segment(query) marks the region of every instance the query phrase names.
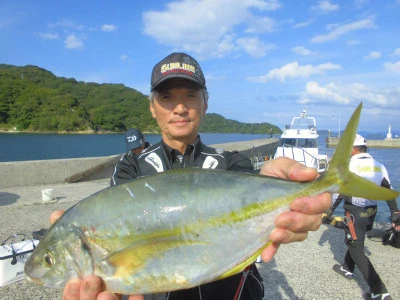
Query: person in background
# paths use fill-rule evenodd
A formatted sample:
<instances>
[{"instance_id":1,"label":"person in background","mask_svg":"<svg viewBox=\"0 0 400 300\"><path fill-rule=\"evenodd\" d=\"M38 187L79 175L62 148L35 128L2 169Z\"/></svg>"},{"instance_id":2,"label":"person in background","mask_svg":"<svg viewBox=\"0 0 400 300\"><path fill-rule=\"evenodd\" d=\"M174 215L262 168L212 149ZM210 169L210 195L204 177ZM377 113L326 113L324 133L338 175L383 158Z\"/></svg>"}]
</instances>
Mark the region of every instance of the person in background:
<instances>
[{"instance_id":1,"label":"person in background","mask_svg":"<svg viewBox=\"0 0 400 300\"><path fill-rule=\"evenodd\" d=\"M370 292L365 293L366 299L383 299L387 300L392 299L385 286L372 264L364 252L365 233L372 229L374 220L377 213L377 202L369 199L339 195L334 204L335 209L343 198L344 200L345 218L347 225L345 228L345 242L348 248L342 265L337 264L333 266L333 270L347 279L352 279L354 270L356 265L370 287ZM361 135L357 134L354 141L350 162L350 171L375 183L384 187L391 189L389 177L385 166L373 158L367 151L366 141ZM400 229L400 213L395 199L387 202L391 213L392 227Z\"/></svg>"},{"instance_id":2,"label":"person in background","mask_svg":"<svg viewBox=\"0 0 400 300\"><path fill-rule=\"evenodd\" d=\"M132 154L138 155L144 151L144 149L148 148L150 145L149 143L145 141L145 138L141 131L137 129L128 129L125 135L125 139L128 153L126 154L130 155L134 155Z\"/></svg>"},{"instance_id":3,"label":"person in background","mask_svg":"<svg viewBox=\"0 0 400 300\"><path fill-rule=\"evenodd\" d=\"M125 154L116 167L111 180L111 185L118 185L129 181L141 176L146 176L159 173L169 169L197 167L244 172L254 172L250 159L236 151L231 152L209 147L202 143L199 133L199 128L208 107L208 93L203 72L195 59L184 53L172 53L155 65L151 77L150 112L156 120L161 131L161 141L149 147L142 154L130 156ZM304 240L307 236L308 231L318 229L321 223L321 214L329 209L331 202L331 196L328 192L310 197L302 197L294 200L291 205L290 211L280 214L275 221L276 228L272 231L269 238L273 242L261 254L264 261L270 261L278 249L279 245ZM262 299L264 294L261 276L253 262L241 273L227 278L185 290L171 292L163 295L163 299ZM315 168L308 168L293 160L286 158L279 158L265 163L260 171L261 175L267 175L295 181L310 181L318 177ZM73 278L66 286L64 290L64 299L117 299L117 296L105 291L104 283L101 278L93 275L81 279ZM54 212L51 217L54 221L62 212ZM142 296L130 296L130 299L143 299Z\"/></svg>"}]
</instances>

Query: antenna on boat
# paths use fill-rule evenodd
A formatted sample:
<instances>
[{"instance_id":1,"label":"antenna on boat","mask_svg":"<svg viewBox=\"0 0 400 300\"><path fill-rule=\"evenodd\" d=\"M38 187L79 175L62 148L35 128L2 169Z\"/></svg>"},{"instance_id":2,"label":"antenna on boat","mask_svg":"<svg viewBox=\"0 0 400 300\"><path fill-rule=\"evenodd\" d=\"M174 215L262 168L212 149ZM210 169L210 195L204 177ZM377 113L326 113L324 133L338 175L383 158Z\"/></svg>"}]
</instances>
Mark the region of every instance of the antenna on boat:
<instances>
[{"instance_id":1,"label":"antenna on boat","mask_svg":"<svg viewBox=\"0 0 400 300\"><path fill-rule=\"evenodd\" d=\"M306 112L306 108L304 106L303 108L303 112L302 110L301 116L302 118L306 118L307 114Z\"/></svg>"}]
</instances>

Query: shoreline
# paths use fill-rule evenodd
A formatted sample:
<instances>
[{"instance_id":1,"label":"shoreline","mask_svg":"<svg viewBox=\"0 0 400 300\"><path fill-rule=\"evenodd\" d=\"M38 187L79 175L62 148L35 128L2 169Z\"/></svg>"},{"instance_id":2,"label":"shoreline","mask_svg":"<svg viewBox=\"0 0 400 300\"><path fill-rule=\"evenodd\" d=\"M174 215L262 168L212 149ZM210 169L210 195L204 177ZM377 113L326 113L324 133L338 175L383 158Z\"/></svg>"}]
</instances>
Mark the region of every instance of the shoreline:
<instances>
[{"instance_id":1,"label":"shoreline","mask_svg":"<svg viewBox=\"0 0 400 300\"><path fill-rule=\"evenodd\" d=\"M8 130L0 129L0 134L4 133L7 134L61 134L110 134L120 134L125 132L100 131L52 131L20 131Z\"/></svg>"},{"instance_id":2,"label":"shoreline","mask_svg":"<svg viewBox=\"0 0 400 300\"><path fill-rule=\"evenodd\" d=\"M370 148L400 148L400 138L386 138L382 140L368 140L367 138L367 147ZM339 138L337 137L327 137L326 140L326 146L329 148L333 148L337 146L339 142Z\"/></svg>"}]
</instances>

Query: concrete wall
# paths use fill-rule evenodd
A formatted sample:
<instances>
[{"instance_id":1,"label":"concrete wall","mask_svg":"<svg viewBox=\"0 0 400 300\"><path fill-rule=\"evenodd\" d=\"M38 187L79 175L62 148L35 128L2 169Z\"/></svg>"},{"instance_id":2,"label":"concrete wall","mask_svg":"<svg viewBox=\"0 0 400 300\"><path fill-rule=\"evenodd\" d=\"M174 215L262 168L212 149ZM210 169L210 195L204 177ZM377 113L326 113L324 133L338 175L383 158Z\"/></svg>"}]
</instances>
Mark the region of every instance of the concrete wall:
<instances>
[{"instance_id":1,"label":"concrete wall","mask_svg":"<svg viewBox=\"0 0 400 300\"><path fill-rule=\"evenodd\" d=\"M367 147L374 148L400 148L400 139L395 139L375 140L368 140L367 138ZM339 141L339 138L335 137L331 137L326 139L327 146L330 147L336 147Z\"/></svg>"},{"instance_id":2,"label":"concrete wall","mask_svg":"<svg viewBox=\"0 0 400 300\"><path fill-rule=\"evenodd\" d=\"M28 161L6 162L0 162L0 188L5 187L22 186L65 182L66 179L81 172L87 172L87 170L96 169L97 166L103 166L101 171L97 174L87 174L92 179L97 179L109 177L111 176L114 164L119 159L120 155L116 155L112 156L83 158L66 159L44 160Z\"/></svg>"}]
</instances>

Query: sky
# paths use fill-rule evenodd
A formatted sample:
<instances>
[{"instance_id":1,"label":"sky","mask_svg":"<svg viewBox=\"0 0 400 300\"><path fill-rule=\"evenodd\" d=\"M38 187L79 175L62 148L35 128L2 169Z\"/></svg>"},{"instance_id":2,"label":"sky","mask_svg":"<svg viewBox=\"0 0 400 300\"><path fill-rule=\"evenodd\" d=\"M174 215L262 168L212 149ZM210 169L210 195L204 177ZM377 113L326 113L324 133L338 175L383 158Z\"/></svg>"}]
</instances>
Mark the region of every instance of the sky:
<instances>
[{"instance_id":1,"label":"sky","mask_svg":"<svg viewBox=\"0 0 400 300\"><path fill-rule=\"evenodd\" d=\"M178 1L92 0L85 1L1 0L0 5L0 63L20 66L33 65L46 69L55 75L86 82L122 84L149 95L151 70L155 64L172 52L185 52L199 61L205 75L207 87L210 95L208 112L220 114L227 118L250 123L269 122L282 128L306 108L308 115L316 118L318 128L334 131L343 130L351 114L359 103L364 102L359 131L386 132L390 124L394 134L400 134L400 0L334 0L328 1L256 0L182 0Z\"/></svg>"}]
</instances>

